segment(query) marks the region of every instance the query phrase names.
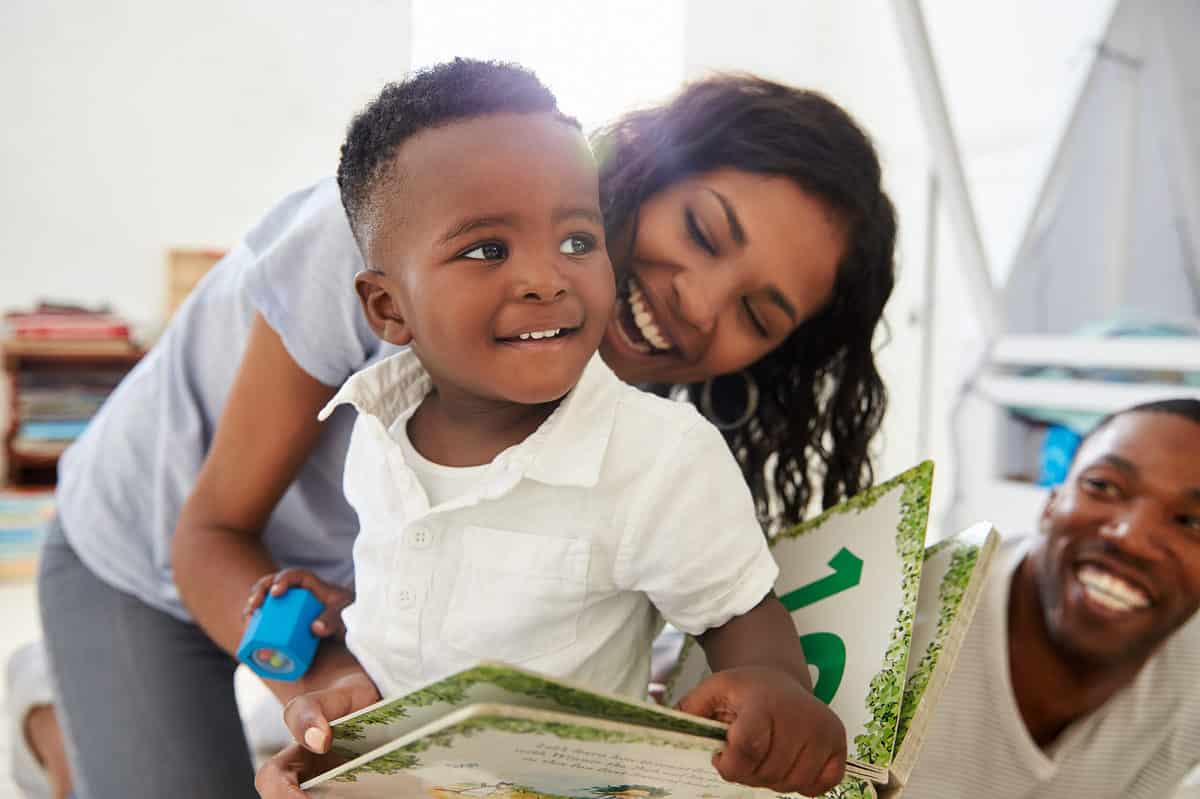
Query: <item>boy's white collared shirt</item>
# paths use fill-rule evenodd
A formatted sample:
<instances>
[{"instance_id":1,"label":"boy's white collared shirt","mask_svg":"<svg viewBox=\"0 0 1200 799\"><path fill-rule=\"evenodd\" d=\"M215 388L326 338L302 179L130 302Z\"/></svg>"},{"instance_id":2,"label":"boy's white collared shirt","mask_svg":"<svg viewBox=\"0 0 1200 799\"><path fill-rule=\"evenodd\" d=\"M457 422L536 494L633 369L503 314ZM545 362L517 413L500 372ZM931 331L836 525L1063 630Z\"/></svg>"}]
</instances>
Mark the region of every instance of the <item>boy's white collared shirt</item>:
<instances>
[{"instance_id":1,"label":"boy's white collared shirt","mask_svg":"<svg viewBox=\"0 0 1200 799\"><path fill-rule=\"evenodd\" d=\"M474 491L432 508L395 438L432 386L414 353L406 350L352 376L321 413L323 419L339 404L351 404L359 411L346 458L344 493L359 515L360 531L354 547L356 602L345 611L348 645L386 697L399 694L484 659L498 659L629 695L644 696L648 681L650 644L665 619L686 632L700 633L752 609L773 586L778 571L756 519L752 500L740 471L720 433L689 405L658 398L620 382L598 356L592 359L576 387L531 437L497 455Z\"/></svg>"}]
</instances>

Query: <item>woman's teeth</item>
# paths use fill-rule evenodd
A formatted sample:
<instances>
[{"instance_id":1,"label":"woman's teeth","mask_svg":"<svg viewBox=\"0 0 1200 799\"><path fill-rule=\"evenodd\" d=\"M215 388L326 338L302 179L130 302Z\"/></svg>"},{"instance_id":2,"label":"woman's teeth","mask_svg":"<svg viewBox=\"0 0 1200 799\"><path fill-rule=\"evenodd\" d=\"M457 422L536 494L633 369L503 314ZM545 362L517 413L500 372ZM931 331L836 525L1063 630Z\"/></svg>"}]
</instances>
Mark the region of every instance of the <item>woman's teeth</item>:
<instances>
[{"instance_id":1,"label":"woman's teeth","mask_svg":"<svg viewBox=\"0 0 1200 799\"><path fill-rule=\"evenodd\" d=\"M1127 612L1148 607L1151 603L1149 598L1141 589L1110 573L1095 566L1085 565L1078 570L1078 578L1088 598L1110 610L1121 612Z\"/></svg>"},{"instance_id":2,"label":"woman's teeth","mask_svg":"<svg viewBox=\"0 0 1200 799\"><path fill-rule=\"evenodd\" d=\"M636 282L631 281L628 301L631 309L634 321L639 331L652 348L662 351L671 349L672 345L662 333L655 322L651 311L639 286Z\"/></svg>"},{"instance_id":3,"label":"woman's teeth","mask_svg":"<svg viewBox=\"0 0 1200 799\"><path fill-rule=\"evenodd\" d=\"M518 338L523 341L532 340L539 340L545 338L550 338L558 336L562 332L562 328L557 328L540 331L534 331L519 334Z\"/></svg>"}]
</instances>

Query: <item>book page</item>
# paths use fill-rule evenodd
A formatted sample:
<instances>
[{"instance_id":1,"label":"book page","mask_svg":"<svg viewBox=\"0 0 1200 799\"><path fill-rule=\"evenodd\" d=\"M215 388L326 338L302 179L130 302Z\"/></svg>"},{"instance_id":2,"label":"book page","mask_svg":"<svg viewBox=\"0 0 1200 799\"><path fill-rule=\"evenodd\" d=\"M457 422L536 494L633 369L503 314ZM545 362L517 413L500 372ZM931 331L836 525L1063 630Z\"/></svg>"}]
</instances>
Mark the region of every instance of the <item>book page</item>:
<instances>
[{"instance_id":1,"label":"book page","mask_svg":"<svg viewBox=\"0 0 1200 799\"><path fill-rule=\"evenodd\" d=\"M896 782L904 783L915 764L927 725L951 672L977 606L1000 537L989 523L982 522L927 549L912 638L912 647L898 734L898 745L892 768Z\"/></svg>"},{"instance_id":2,"label":"book page","mask_svg":"<svg viewBox=\"0 0 1200 799\"><path fill-rule=\"evenodd\" d=\"M313 798L330 797L366 799L488 797L499 799L640 799L644 797L704 797L708 799L775 799L775 792L723 782L710 763L712 754L722 746L720 741L558 713L494 705L477 705L463 709L334 772L303 785ZM875 796L870 785L849 781L826 795L830 799L864 799Z\"/></svg>"},{"instance_id":3,"label":"book page","mask_svg":"<svg viewBox=\"0 0 1200 799\"><path fill-rule=\"evenodd\" d=\"M933 466L927 461L889 481L879 485L776 537L771 546L781 570L775 591L791 613L813 675L814 693L834 709L847 729L851 762L874 768L865 771L881 781L891 760L900 710L919 582ZM668 683L668 703L677 702L708 672L703 652L693 641L685 645L676 674Z\"/></svg>"},{"instance_id":4,"label":"book page","mask_svg":"<svg viewBox=\"0 0 1200 799\"><path fill-rule=\"evenodd\" d=\"M719 741L724 740L725 726L650 703L591 690L568 681L556 679L501 663L482 663L401 697L383 701L333 722L333 750L340 758L353 757L378 748L469 705L488 703L561 711L705 737Z\"/></svg>"}]
</instances>

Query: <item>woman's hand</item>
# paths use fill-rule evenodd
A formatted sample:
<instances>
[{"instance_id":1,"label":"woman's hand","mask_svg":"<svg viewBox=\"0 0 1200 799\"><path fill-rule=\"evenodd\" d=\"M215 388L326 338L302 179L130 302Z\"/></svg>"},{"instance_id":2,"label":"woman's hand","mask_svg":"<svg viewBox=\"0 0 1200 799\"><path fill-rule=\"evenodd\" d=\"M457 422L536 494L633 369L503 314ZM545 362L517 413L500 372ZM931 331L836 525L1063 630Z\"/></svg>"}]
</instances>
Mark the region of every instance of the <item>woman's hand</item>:
<instances>
[{"instance_id":1,"label":"woman's hand","mask_svg":"<svg viewBox=\"0 0 1200 799\"><path fill-rule=\"evenodd\" d=\"M300 587L308 590L324 605L324 609L311 625L312 634L322 638L337 635L344 635L345 629L341 614L343 610L354 601L354 591L324 581L306 569L290 568L265 575L255 582L243 611L244 622L248 623L251 616L265 601L268 594L277 597L283 596L291 587Z\"/></svg>"}]
</instances>

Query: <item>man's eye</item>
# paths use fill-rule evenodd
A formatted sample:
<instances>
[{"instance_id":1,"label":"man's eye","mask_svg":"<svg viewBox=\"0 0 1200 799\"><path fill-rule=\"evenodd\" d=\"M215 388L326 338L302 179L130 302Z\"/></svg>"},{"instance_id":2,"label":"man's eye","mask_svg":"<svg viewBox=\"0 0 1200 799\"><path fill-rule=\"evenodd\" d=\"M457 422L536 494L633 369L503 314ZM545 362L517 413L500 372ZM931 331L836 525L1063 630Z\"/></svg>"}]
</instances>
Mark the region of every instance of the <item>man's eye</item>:
<instances>
[{"instance_id":1,"label":"man's eye","mask_svg":"<svg viewBox=\"0 0 1200 799\"><path fill-rule=\"evenodd\" d=\"M1119 488L1113 483L1105 479L1094 477L1088 477L1083 480L1084 485L1091 493L1101 495L1107 497L1117 497L1120 493Z\"/></svg>"},{"instance_id":2,"label":"man's eye","mask_svg":"<svg viewBox=\"0 0 1200 799\"><path fill-rule=\"evenodd\" d=\"M1190 515L1185 514L1177 517L1177 522L1196 535L1200 535L1200 516Z\"/></svg>"},{"instance_id":3,"label":"man's eye","mask_svg":"<svg viewBox=\"0 0 1200 799\"><path fill-rule=\"evenodd\" d=\"M596 243L594 239L590 236L579 234L575 234L564 239L560 246L559 251L564 254L573 255L584 255L595 249Z\"/></svg>"},{"instance_id":4,"label":"man's eye","mask_svg":"<svg viewBox=\"0 0 1200 799\"><path fill-rule=\"evenodd\" d=\"M484 260L491 261L504 259L508 253L507 248L503 244L496 242L487 242L462 253L459 257L475 260Z\"/></svg>"}]
</instances>

